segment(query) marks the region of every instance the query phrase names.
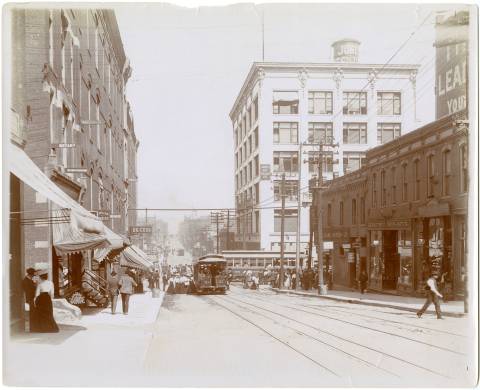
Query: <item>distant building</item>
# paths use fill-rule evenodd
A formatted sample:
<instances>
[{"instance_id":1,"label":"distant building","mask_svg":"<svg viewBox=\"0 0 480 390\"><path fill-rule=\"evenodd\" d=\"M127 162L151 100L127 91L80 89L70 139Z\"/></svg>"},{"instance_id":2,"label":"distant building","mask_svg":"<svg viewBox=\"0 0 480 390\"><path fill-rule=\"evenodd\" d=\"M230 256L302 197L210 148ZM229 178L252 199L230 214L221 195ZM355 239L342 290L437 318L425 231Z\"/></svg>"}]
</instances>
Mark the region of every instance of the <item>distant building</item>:
<instances>
[{"instance_id":1,"label":"distant building","mask_svg":"<svg viewBox=\"0 0 480 390\"><path fill-rule=\"evenodd\" d=\"M280 242L280 187L282 174L286 174L285 250L295 251L297 224L297 203L299 188L302 203L308 205L311 199L308 190L309 180L317 174L319 143L339 143L339 148L324 148L328 153L323 156L323 175L326 181L363 167L367 149L390 141L418 127L419 122L416 111L416 76L419 66L407 64L397 65L363 64L358 61L360 42L350 39L334 42L332 48L334 63L254 63L230 112L234 141L234 155L235 195L237 214L237 242L244 242L243 249L278 251ZM308 240L309 221L307 209L301 208L301 249L305 250Z\"/></svg>"}]
</instances>

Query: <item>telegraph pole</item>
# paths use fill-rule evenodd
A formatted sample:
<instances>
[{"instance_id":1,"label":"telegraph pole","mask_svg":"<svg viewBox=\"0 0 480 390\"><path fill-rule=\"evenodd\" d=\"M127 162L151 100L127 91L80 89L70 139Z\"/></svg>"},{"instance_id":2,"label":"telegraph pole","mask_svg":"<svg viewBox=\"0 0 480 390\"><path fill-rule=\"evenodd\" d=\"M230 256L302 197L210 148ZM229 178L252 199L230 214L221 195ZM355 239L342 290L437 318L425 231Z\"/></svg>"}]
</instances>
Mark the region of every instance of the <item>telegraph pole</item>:
<instances>
[{"instance_id":1,"label":"telegraph pole","mask_svg":"<svg viewBox=\"0 0 480 390\"><path fill-rule=\"evenodd\" d=\"M297 225L296 248L296 283L295 290L300 290L300 256L301 234L301 183L302 157L302 144L300 143L299 155L298 162L298 174L297 197Z\"/></svg>"},{"instance_id":2,"label":"telegraph pole","mask_svg":"<svg viewBox=\"0 0 480 390\"><path fill-rule=\"evenodd\" d=\"M227 230L226 235L227 233L226 242L226 250L229 250L229 231L230 215L230 211L228 208L227 213Z\"/></svg>"},{"instance_id":3,"label":"telegraph pole","mask_svg":"<svg viewBox=\"0 0 480 390\"><path fill-rule=\"evenodd\" d=\"M323 269L323 240L322 199L323 173L323 143L320 139L319 149L318 178L317 198L316 209L317 225L316 234L317 238L316 242L318 259L319 275L319 280L318 291L319 295L326 295L327 292L324 284Z\"/></svg>"},{"instance_id":4,"label":"telegraph pole","mask_svg":"<svg viewBox=\"0 0 480 390\"><path fill-rule=\"evenodd\" d=\"M282 178L280 191L281 201L281 236L280 247L281 245L280 252L280 267L279 288L282 289L284 284L283 285L284 277L284 270L283 266L284 262L284 221L285 199L285 173L283 173Z\"/></svg>"}]
</instances>

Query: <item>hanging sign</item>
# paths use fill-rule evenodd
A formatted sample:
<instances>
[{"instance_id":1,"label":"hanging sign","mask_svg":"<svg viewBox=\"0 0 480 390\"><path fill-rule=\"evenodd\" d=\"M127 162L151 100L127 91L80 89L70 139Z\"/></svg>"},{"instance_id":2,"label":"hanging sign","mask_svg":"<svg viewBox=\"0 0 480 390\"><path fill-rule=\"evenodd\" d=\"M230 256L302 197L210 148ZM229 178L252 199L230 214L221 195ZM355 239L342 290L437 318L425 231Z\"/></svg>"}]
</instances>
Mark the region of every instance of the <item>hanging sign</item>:
<instances>
[{"instance_id":1,"label":"hanging sign","mask_svg":"<svg viewBox=\"0 0 480 390\"><path fill-rule=\"evenodd\" d=\"M261 164L260 167L260 179L263 180L270 180L271 176L271 166L268 164Z\"/></svg>"}]
</instances>

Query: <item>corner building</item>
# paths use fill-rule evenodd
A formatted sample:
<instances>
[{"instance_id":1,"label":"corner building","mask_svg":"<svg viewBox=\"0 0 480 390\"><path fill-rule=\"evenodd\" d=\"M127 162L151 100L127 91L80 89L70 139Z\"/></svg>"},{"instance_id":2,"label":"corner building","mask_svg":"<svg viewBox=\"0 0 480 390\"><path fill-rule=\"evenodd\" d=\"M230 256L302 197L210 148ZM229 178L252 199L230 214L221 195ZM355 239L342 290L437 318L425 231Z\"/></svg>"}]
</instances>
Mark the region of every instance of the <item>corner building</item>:
<instances>
[{"instance_id":1,"label":"corner building","mask_svg":"<svg viewBox=\"0 0 480 390\"><path fill-rule=\"evenodd\" d=\"M445 293L451 298L463 298L467 262L468 137L468 126L464 120L465 111L440 119L387 144L375 148L367 152L365 166L358 171L332 181L327 190L323 191L321 200L324 241L332 241L333 249L326 251L326 257L331 259L334 283L355 288L361 268L366 269L369 277L369 289L411 295L422 294L425 282L431 272L445 276Z\"/></svg>"},{"instance_id":2,"label":"corner building","mask_svg":"<svg viewBox=\"0 0 480 390\"><path fill-rule=\"evenodd\" d=\"M334 62L330 63L254 63L241 89L230 113L233 128L234 150L235 199L237 212L237 241L243 249L276 251L280 250L280 235L281 205L280 186L282 174L286 176L285 191L286 199L285 222L285 251L296 251L297 211L298 195L303 206L312 202L308 188L310 179L316 176L318 169L319 143L329 144L338 143L338 148L326 146L322 155L324 180L329 180L360 168L365 164L366 150L396 138L418 127L415 82L419 65L400 65L362 64L358 62L359 42L350 38L333 43L332 48ZM301 252L306 249L309 237L309 209L302 207L301 212Z\"/></svg>"}]
</instances>

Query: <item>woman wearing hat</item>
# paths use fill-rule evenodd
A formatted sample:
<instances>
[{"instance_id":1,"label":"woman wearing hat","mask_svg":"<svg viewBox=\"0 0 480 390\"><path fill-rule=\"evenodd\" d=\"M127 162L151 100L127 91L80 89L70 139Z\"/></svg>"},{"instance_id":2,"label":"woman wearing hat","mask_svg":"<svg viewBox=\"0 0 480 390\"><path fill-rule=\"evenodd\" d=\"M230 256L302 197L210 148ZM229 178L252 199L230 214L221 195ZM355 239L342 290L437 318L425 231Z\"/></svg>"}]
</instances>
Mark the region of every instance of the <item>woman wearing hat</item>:
<instances>
[{"instance_id":1,"label":"woman wearing hat","mask_svg":"<svg viewBox=\"0 0 480 390\"><path fill-rule=\"evenodd\" d=\"M52 333L59 332L58 326L53 317L53 309L52 300L54 292L54 286L52 282L48 280L48 271L40 271L39 279L40 279L36 289L35 298L35 319L36 324L35 331L45 333Z\"/></svg>"}]
</instances>

